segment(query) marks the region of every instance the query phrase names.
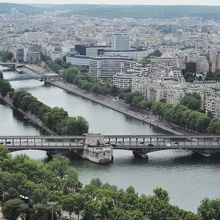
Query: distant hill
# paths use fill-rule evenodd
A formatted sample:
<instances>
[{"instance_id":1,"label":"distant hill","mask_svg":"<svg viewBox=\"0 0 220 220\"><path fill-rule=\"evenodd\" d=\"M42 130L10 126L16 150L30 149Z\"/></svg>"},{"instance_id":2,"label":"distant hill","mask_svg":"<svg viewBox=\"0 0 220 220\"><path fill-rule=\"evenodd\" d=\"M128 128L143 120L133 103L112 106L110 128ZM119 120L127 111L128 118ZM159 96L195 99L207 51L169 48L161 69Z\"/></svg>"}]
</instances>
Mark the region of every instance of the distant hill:
<instances>
[{"instance_id":1,"label":"distant hill","mask_svg":"<svg viewBox=\"0 0 220 220\"><path fill-rule=\"evenodd\" d=\"M11 9L15 8L17 10L22 13L26 15L31 15L38 14L43 12L43 9L39 7L34 7L30 5L24 4L7 3L0 3L0 14L2 14L7 13L7 14L11 12Z\"/></svg>"},{"instance_id":2,"label":"distant hill","mask_svg":"<svg viewBox=\"0 0 220 220\"><path fill-rule=\"evenodd\" d=\"M220 6L163 6L149 6L141 5L143 6L138 5L134 6L120 6L98 5L87 5L79 7L79 6L75 7L72 5L65 6L65 5L61 8L65 9L69 8L70 11L63 15L67 16L75 14L85 15L104 18L120 18L125 17L141 19L148 18L169 18L192 17L199 17L205 19L220 20Z\"/></svg>"},{"instance_id":3,"label":"distant hill","mask_svg":"<svg viewBox=\"0 0 220 220\"><path fill-rule=\"evenodd\" d=\"M84 15L97 17L104 18L120 18L125 17L141 19L148 18L167 18L194 17L199 17L203 19L220 20L220 6L152 6L138 5L134 6L128 5L123 6L121 5L75 5L71 4L63 5L42 5L20 4L16 4L0 3L0 14L5 13L9 13L12 8L15 8L26 15L39 14L46 10L54 11L57 10L64 11L58 16L69 16L78 14L79 15Z\"/></svg>"}]
</instances>

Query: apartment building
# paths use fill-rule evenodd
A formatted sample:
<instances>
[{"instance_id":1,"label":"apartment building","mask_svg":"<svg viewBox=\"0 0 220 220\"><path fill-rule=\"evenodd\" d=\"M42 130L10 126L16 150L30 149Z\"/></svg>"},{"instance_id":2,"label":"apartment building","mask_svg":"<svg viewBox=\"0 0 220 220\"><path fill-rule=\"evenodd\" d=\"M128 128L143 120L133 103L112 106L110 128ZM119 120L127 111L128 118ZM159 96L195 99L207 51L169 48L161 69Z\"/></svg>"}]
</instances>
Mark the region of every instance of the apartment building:
<instances>
[{"instance_id":1,"label":"apartment building","mask_svg":"<svg viewBox=\"0 0 220 220\"><path fill-rule=\"evenodd\" d=\"M113 77L113 85L114 85L118 88L123 89L127 89L132 87L132 79L134 78L134 74L126 73L116 73Z\"/></svg>"}]
</instances>

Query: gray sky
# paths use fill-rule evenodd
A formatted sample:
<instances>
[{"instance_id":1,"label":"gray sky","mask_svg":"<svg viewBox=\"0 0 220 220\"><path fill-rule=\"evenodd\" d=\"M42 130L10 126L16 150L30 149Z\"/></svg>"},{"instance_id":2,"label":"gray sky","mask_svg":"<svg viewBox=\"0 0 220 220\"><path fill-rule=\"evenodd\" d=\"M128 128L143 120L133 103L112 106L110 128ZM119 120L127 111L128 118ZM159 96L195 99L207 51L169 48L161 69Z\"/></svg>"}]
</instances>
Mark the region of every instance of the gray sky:
<instances>
[{"instance_id":1,"label":"gray sky","mask_svg":"<svg viewBox=\"0 0 220 220\"><path fill-rule=\"evenodd\" d=\"M69 4L116 4L136 4L153 5L151 4L158 5L220 5L220 0L152 0L154 1L150 0L0 0L0 2L15 3L39 3L62 4L68 3Z\"/></svg>"}]
</instances>

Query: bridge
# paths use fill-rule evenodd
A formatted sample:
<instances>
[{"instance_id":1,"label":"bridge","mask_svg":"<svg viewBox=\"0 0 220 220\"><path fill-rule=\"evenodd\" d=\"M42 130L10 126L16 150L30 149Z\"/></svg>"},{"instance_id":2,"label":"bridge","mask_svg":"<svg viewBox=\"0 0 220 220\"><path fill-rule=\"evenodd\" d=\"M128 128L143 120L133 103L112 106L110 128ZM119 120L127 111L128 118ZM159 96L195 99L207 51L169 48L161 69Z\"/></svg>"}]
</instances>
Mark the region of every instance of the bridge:
<instances>
[{"instance_id":1,"label":"bridge","mask_svg":"<svg viewBox=\"0 0 220 220\"><path fill-rule=\"evenodd\" d=\"M32 79L41 81L45 82L58 81L63 80L63 77L61 75L55 74L42 74L42 75L30 73L26 74L25 72L25 74L21 74L17 76L10 78L6 79L9 81L17 81L26 80L30 80Z\"/></svg>"},{"instance_id":2,"label":"bridge","mask_svg":"<svg viewBox=\"0 0 220 220\"><path fill-rule=\"evenodd\" d=\"M24 65L25 64L13 62L9 62L5 63L6 62L0 62L0 65L6 67L14 69L18 67L23 67Z\"/></svg>"},{"instance_id":3,"label":"bridge","mask_svg":"<svg viewBox=\"0 0 220 220\"><path fill-rule=\"evenodd\" d=\"M43 150L49 152L62 152L72 150L83 150L86 144L88 148L102 148L106 146L110 146L114 149L131 150L135 153L141 154L145 154L151 152L163 150L174 149L189 150L194 152L209 153L216 153L220 152L220 136L214 136L206 135L208 136L192 135L102 135L98 134L103 138L103 143L100 143L96 146L88 144L87 137L86 135L80 136L0 136L0 143L6 146L10 151L25 150L29 149L36 150Z\"/></svg>"}]
</instances>

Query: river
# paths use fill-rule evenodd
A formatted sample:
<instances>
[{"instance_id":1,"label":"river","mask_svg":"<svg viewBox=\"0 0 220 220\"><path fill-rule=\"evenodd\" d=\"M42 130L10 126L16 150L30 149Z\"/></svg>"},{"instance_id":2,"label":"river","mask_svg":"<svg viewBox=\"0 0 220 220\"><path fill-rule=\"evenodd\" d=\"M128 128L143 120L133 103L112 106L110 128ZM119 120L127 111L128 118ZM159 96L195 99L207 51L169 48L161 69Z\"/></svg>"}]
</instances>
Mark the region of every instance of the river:
<instances>
[{"instance_id":1,"label":"river","mask_svg":"<svg viewBox=\"0 0 220 220\"><path fill-rule=\"evenodd\" d=\"M220 197L220 158L209 158L199 157L187 151L174 151L168 150L149 154L148 160L133 158L132 152L126 151L114 150L114 162L109 165L100 165L94 164L88 161L76 160L72 162L79 172L79 178L84 183L88 183L93 178L98 177L104 182L108 182L124 189L130 185L134 186L137 192L147 194L152 194L154 187L162 187L170 192L171 203L179 206L187 210L195 211L201 200L205 197L213 198ZM67 93L61 89L51 86L45 86L43 83L32 80L27 81L18 81L10 83L17 90L25 89L42 101L51 107L55 106L62 107L67 110L70 116L76 116L80 115L84 117L88 120L90 127L89 132L98 132L104 134L161 134L163 132L141 122L133 119L100 105L75 95ZM21 117L14 114L12 110L0 102L1 135L40 135L40 130L32 125ZM17 74L13 72L4 72L4 77L9 78ZM35 152L33 156L39 156L40 154Z\"/></svg>"}]
</instances>

